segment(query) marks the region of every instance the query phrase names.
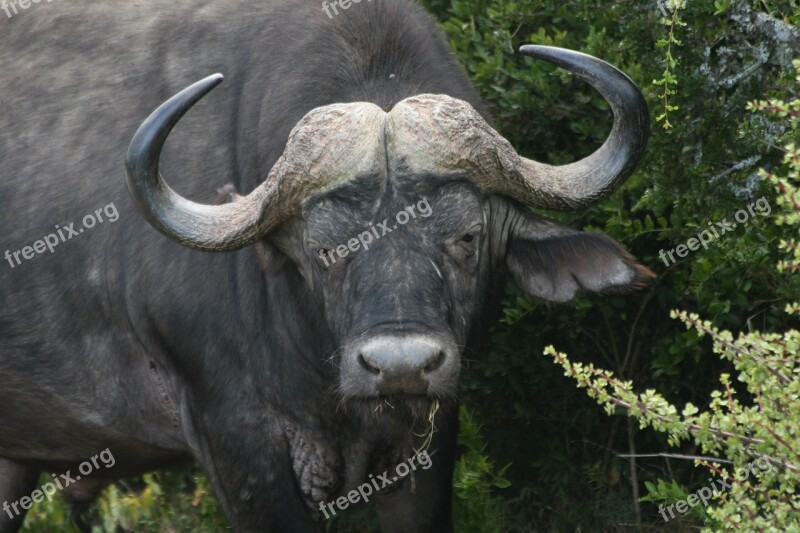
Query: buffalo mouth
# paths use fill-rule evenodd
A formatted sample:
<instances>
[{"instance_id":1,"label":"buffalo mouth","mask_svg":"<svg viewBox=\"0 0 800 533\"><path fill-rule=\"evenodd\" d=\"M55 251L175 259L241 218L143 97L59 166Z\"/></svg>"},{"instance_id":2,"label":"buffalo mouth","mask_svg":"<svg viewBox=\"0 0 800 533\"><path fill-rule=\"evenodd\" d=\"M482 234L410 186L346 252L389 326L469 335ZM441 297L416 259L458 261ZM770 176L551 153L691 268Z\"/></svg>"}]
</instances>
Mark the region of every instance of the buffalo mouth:
<instances>
[{"instance_id":1,"label":"buffalo mouth","mask_svg":"<svg viewBox=\"0 0 800 533\"><path fill-rule=\"evenodd\" d=\"M355 397L346 401L349 405L377 416L387 414L416 419L424 418L441 408L442 404L454 402L456 398L441 399L436 397L424 395L415 395L402 393L384 396L366 397Z\"/></svg>"},{"instance_id":2,"label":"buffalo mouth","mask_svg":"<svg viewBox=\"0 0 800 533\"><path fill-rule=\"evenodd\" d=\"M456 412L458 404L456 398L441 399L428 396L398 394L390 396L367 398L353 398L347 402L347 410L361 420L365 426L380 427L380 437L407 451L420 450L429 447L435 433L444 427L444 420L447 413Z\"/></svg>"}]
</instances>

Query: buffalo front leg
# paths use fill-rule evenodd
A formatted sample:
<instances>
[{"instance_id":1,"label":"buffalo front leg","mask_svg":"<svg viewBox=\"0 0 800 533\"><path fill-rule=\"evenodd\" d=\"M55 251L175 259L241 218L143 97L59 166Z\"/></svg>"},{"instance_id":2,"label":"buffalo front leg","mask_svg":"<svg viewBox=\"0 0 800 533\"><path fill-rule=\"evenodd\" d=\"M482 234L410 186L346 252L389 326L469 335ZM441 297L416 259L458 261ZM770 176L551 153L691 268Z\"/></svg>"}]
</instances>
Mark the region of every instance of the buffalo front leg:
<instances>
[{"instance_id":1,"label":"buffalo front leg","mask_svg":"<svg viewBox=\"0 0 800 533\"><path fill-rule=\"evenodd\" d=\"M24 496L30 498L31 493L35 490L39 475L38 471L27 468L7 459L0 458L0 504L2 508L0 512L0 533L16 533L20 528L28 511L19 503Z\"/></svg>"},{"instance_id":2,"label":"buffalo front leg","mask_svg":"<svg viewBox=\"0 0 800 533\"><path fill-rule=\"evenodd\" d=\"M321 524L315 520L303 500L292 470L290 454L285 434L276 420L272 419L261 409L247 409L240 404L225 408L220 405L214 406L213 411L191 416L186 432L194 453L210 480L217 498L231 525L237 533L269 533L273 532L318 533Z\"/></svg>"},{"instance_id":3,"label":"buffalo front leg","mask_svg":"<svg viewBox=\"0 0 800 533\"><path fill-rule=\"evenodd\" d=\"M92 529L88 522L84 519L84 515L106 487L112 483L108 480L94 479L82 479L74 483L64 490L64 498L71 506L70 519L81 533L91 533Z\"/></svg>"},{"instance_id":4,"label":"buffalo front leg","mask_svg":"<svg viewBox=\"0 0 800 533\"><path fill-rule=\"evenodd\" d=\"M452 489L452 478L455 460L458 429L458 406L453 406L438 415L436 424L438 429L428 450L417 454L414 460L415 465L407 465L414 472L403 480L403 485L397 490L377 497L377 510L382 533L448 533L453 531L451 511Z\"/></svg>"}]
</instances>

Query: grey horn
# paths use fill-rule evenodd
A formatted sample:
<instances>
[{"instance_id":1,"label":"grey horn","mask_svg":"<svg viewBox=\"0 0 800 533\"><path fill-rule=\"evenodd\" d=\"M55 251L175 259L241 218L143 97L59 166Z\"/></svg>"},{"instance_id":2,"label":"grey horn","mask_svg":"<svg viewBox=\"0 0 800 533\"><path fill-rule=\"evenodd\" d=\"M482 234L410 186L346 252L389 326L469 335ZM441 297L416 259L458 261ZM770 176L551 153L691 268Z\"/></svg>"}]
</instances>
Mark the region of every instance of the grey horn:
<instances>
[{"instance_id":1,"label":"grey horn","mask_svg":"<svg viewBox=\"0 0 800 533\"><path fill-rule=\"evenodd\" d=\"M643 95L634 82L620 70L606 62L586 54L555 47L528 45L521 47L520 53L552 63L576 75L586 81L604 97L613 111L614 119L612 130L605 142L597 151L583 159L563 166L552 166L525 159L523 172L526 182L537 189L548 205L541 207L574 209L590 205L607 195L621 185L637 166L644 152L650 132L649 111Z\"/></svg>"},{"instance_id":2,"label":"grey horn","mask_svg":"<svg viewBox=\"0 0 800 533\"><path fill-rule=\"evenodd\" d=\"M162 148L172 129L190 108L223 80L219 73L195 83L171 98L155 110L141 125L131 141L126 158L127 186L133 201L149 222L166 236L190 248L216 252L230 251L244 247L263 237L273 228L298 212L301 201L310 194L327 189L355 176L383 172L379 163L386 160L381 140L385 113L375 105L363 103L339 104L318 108L308 113L292 131L283 154L264 181L249 194L225 205L209 205L193 202L175 193L159 175L159 159ZM230 180L219 179L220 185Z\"/></svg>"},{"instance_id":3,"label":"grey horn","mask_svg":"<svg viewBox=\"0 0 800 533\"><path fill-rule=\"evenodd\" d=\"M623 73L606 62L582 53L558 48L541 46L523 46L522 53L554 63L586 80L609 102L614 115L612 131L603 145L594 153L579 161L561 166L552 166L524 158L466 102L445 95L423 94L401 101L390 113L387 138L388 149L397 167L408 172L453 175L465 174L488 192L506 195L533 207L548 209L575 209L591 205L618 187L633 171L643 154L649 134L649 117L647 105L637 86Z\"/></svg>"}]
</instances>

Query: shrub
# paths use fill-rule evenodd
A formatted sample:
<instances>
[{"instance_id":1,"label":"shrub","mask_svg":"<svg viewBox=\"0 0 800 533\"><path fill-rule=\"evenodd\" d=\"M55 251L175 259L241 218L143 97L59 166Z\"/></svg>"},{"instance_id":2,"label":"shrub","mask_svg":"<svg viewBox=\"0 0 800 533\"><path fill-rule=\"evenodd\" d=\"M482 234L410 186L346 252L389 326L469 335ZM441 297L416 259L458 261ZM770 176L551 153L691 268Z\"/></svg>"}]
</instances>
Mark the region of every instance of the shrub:
<instances>
[{"instance_id":1,"label":"shrub","mask_svg":"<svg viewBox=\"0 0 800 533\"><path fill-rule=\"evenodd\" d=\"M704 466L716 478L692 495L682 498L685 493L672 483L648 484L649 495L643 501L664 502L658 507L665 521L676 518L673 507L686 509L708 503L708 508L697 513L710 531L800 531L800 344L800 331L791 329L782 334L742 333L736 338L728 331L722 331L693 313L675 311L671 313L701 337L708 336L713 340L713 352L731 363L736 373L735 380L726 372L719 379L722 388L712 391L707 409L701 410L690 402L680 409L652 389L636 395L631 381L618 380L611 372L571 361L551 346L544 350L585 390L611 413L621 409L639 421L641 427L651 427L666 434L673 447L692 440L706 456L695 458L695 464ZM792 142L785 146L785 177L762 169L761 175L778 189L777 203L785 211L776 218L776 224L800 225L800 196L796 187L800 179L800 146ZM749 107L754 110L768 110L789 121L787 137L796 141L800 99L787 102L776 100L755 102ZM788 252L789 258L780 262L778 270L790 273L800 272L800 254L797 240L780 241L779 248ZM786 313L800 316L800 308L796 302L786 305ZM800 83L800 61L796 61L797 79ZM700 494L708 496L698 500Z\"/></svg>"}]
</instances>

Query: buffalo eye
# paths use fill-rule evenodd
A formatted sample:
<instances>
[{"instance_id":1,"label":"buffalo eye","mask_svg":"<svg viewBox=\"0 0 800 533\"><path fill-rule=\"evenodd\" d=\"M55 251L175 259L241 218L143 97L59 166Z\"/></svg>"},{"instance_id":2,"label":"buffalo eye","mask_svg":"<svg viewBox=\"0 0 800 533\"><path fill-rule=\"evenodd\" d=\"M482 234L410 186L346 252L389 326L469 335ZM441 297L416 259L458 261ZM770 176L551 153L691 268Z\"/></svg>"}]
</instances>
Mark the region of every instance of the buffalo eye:
<instances>
[{"instance_id":1,"label":"buffalo eye","mask_svg":"<svg viewBox=\"0 0 800 533\"><path fill-rule=\"evenodd\" d=\"M462 236L456 244L462 251L465 257L471 256L476 251L477 245L478 236L479 236L478 230L471 230Z\"/></svg>"},{"instance_id":2,"label":"buffalo eye","mask_svg":"<svg viewBox=\"0 0 800 533\"><path fill-rule=\"evenodd\" d=\"M327 270L339 267L346 262L341 258L335 257L335 252L333 249L322 247L315 247L317 264L323 267L323 270Z\"/></svg>"},{"instance_id":3,"label":"buffalo eye","mask_svg":"<svg viewBox=\"0 0 800 533\"><path fill-rule=\"evenodd\" d=\"M323 258L329 260L332 254L333 254L333 250L329 248L320 245L314 241L308 241L307 245L309 249L318 261L322 261L324 262Z\"/></svg>"},{"instance_id":4,"label":"buffalo eye","mask_svg":"<svg viewBox=\"0 0 800 533\"><path fill-rule=\"evenodd\" d=\"M459 259L464 260L474 255L477 249L477 245L481 232L482 228L480 225L476 225L461 235L461 237L454 241L447 247L452 255Z\"/></svg>"}]
</instances>

